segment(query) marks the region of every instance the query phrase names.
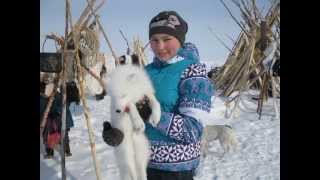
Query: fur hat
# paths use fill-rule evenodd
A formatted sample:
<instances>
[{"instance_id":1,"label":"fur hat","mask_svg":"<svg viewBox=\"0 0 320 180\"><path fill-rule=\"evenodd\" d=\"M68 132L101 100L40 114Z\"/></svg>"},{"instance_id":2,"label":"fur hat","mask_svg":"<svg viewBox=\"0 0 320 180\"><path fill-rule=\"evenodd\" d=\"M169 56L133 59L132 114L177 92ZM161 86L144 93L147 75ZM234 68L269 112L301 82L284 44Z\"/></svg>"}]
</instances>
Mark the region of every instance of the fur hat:
<instances>
[{"instance_id":1,"label":"fur hat","mask_svg":"<svg viewBox=\"0 0 320 180\"><path fill-rule=\"evenodd\" d=\"M184 19L176 12L174 11L163 11L154 17L153 17L149 24L149 40L153 34L160 33L164 33L173 36L178 39L182 46L185 40L185 36L188 30L188 26Z\"/></svg>"}]
</instances>

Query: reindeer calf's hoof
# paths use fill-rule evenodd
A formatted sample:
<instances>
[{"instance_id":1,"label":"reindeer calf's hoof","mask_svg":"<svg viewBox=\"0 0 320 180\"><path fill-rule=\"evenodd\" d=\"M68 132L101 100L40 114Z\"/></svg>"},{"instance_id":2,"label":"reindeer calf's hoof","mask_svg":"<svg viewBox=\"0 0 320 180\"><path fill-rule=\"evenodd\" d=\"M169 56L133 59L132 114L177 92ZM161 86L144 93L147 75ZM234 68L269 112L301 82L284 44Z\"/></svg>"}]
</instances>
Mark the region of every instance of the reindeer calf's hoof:
<instances>
[{"instance_id":1,"label":"reindeer calf's hoof","mask_svg":"<svg viewBox=\"0 0 320 180\"><path fill-rule=\"evenodd\" d=\"M98 94L94 97L96 97L96 101L97 99L98 101L104 99L104 96L106 96L106 91L104 90L103 89L102 93Z\"/></svg>"},{"instance_id":2,"label":"reindeer calf's hoof","mask_svg":"<svg viewBox=\"0 0 320 180\"><path fill-rule=\"evenodd\" d=\"M103 129L102 136L105 143L111 146L118 146L123 141L124 135L122 131L116 128L113 128L109 122L105 121L103 124Z\"/></svg>"}]
</instances>

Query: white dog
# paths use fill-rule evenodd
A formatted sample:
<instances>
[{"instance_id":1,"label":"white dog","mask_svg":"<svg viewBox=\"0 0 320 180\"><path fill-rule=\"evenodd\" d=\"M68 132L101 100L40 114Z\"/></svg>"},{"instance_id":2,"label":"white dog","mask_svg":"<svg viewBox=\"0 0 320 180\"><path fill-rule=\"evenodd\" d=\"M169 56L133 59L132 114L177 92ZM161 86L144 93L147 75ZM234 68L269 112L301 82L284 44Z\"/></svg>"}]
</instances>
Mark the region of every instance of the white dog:
<instances>
[{"instance_id":1,"label":"white dog","mask_svg":"<svg viewBox=\"0 0 320 180\"><path fill-rule=\"evenodd\" d=\"M206 156L209 150L209 142L215 140L219 140L220 144L223 148L224 149L224 153L228 152L231 150L236 150L237 146L237 141L235 136L231 127L227 125L207 125L204 129L202 137L201 146L201 153L203 157L207 157Z\"/></svg>"},{"instance_id":2,"label":"white dog","mask_svg":"<svg viewBox=\"0 0 320 180\"><path fill-rule=\"evenodd\" d=\"M120 145L115 148L115 151L122 180L147 180L146 169L150 154L149 151L149 143L144 133L145 125L139 114L135 104L145 96L149 98L152 111L149 121L153 126L156 126L160 120L160 105L154 95L154 90L150 81L146 73L139 67L131 65L124 65L116 68L114 70L110 75L107 83L108 87L107 91L111 98L111 125L116 128L120 129L124 134L124 138Z\"/></svg>"}]
</instances>

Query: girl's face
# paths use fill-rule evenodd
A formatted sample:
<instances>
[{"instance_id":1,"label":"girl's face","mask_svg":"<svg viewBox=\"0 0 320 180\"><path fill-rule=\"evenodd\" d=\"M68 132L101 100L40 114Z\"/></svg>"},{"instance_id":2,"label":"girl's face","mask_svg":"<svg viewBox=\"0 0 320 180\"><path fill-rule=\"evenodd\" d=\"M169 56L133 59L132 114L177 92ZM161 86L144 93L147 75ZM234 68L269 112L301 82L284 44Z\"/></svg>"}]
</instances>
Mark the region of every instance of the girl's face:
<instances>
[{"instance_id":1,"label":"girl's face","mask_svg":"<svg viewBox=\"0 0 320 180\"><path fill-rule=\"evenodd\" d=\"M179 40L177 39L173 36L166 34L162 34L158 33L160 34L155 34L151 36L150 40L150 44L153 51L156 57L157 57L163 61L166 61L170 59L176 55L178 51L181 46Z\"/></svg>"}]
</instances>

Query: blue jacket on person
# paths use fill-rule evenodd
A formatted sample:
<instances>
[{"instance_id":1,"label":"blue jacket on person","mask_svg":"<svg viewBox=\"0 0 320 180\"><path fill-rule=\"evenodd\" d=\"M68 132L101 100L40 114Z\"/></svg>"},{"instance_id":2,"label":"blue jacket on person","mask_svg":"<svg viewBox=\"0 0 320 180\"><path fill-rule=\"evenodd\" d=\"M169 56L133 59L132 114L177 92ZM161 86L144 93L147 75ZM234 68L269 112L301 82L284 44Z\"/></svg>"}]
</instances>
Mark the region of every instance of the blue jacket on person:
<instances>
[{"instance_id":1,"label":"blue jacket on person","mask_svg":"<svg viewBox=\"0 0 320 180\"><path fill-rule=\"evenodd\" d=\"M197 49L192 43L184 43L182 47L178 50L177 56L171 59L167 62L162 62L155 56L153 62L145 67L146 70L153 84L155 91L155 95L161 106L161 119L157 127L153 127L148 123L146 123L146 134L150 142L151 148L151 154L148 168L170 171L176 171L193 170L199 165L200 157L200 140L203 130L202 119L207 118L211 108L211 98L214 92L214 88L212 83L207 77L205 65L199 63L199 54Z\"/></svg>"}]
</instances>

